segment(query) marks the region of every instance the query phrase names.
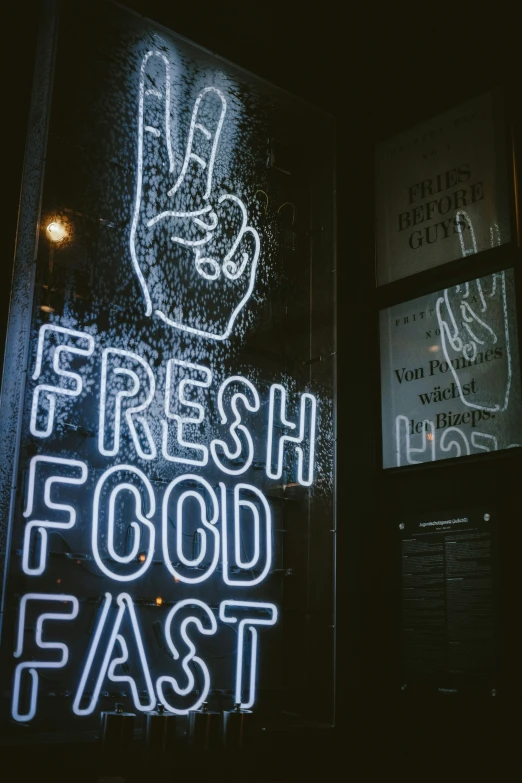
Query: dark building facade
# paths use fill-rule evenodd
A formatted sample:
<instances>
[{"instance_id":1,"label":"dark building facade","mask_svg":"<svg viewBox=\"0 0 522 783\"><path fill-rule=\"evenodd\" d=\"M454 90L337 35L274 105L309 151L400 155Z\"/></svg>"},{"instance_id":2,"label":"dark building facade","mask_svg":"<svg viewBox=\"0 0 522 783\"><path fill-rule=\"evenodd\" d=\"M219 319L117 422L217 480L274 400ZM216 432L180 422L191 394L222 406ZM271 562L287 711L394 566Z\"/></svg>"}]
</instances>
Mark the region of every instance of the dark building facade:
<instances>
[{"instance_id":1,"label":"dark building facade","mask_svg":"<svg viewBox=\"0 0 522 783\"><path fill-rule=\"evenodd\" d=\"M335 246L336 329L331 282L315 293L324 306L308 331L318 343L296 370L284 365L295 397L289 418L312 417L304 393L322 399L309 383L311 377L327 400L336 400L336 443L322 446L323 469L335 450L337 483L331 511L307 506L312 521L336 515L335 545L309 526L307 536L317 560L308 561L305 581L296 588L310 594L307 611L331 612L335 633L304 642L298 624L281 643L288 657L269 661L283 683L291 682L295 698L282 710L297 715L255 749L241 750L242 761L260 781L311 777L330 765L362 776L449 763L474 771L515 763L522 682L519 663L520 529L520 446L517 399L520 395L518 331L521 320L517 189L521 137L520 70L509 20L452 10L451 22L421 8L411 17L403 7L339 9L332 5L307 11L293 3L227 3L222 9L205 3L201 9L128 1L137 30L142 15L318 108L317 114L290 98L272 110L281 129L266 148L277 184L264 186L270 213L283 205L283 221L270 226L263 195L258 196L253 226L279 237L278 251L289 265L296 246L311 253L313 230L328 234L324 260ZM15 117L8 125L7 252L2 285L2 329L6 329L25 139L40 13L36 3L29 13L13 10L10 59L14 66L7 86ZM500 219L489 212L485 244L480 245L479 228L459 230L460 221L487 197L482 170L469 165L465 129L458 165L446 165L438 134L449 137L443 118L486 95L494 95L495 140L502 143L494 163L492 209L506 198L501 242L488 232ZM497 334L488 345L480 332L477 353L444 353L440 332L437 303L448 292L481 279L503 295L491 320L480 319ZM390 186L390 235L412 239L407 252L425 252L438 222L436 259L397 275L378 271L389 238L383 238L383 192L391 176L404 183L405 205ZM24 748L34 744L37 764L79 769L91 780L96 773L87 745L60 743L60 761L48 743L19 737L5 742L9 765L28 764ZM60 173L56 191L75 193L73 150L65 149L81 124L62 107L47 165ZM405 600L431 601L434 595L405 568L405 558L417 557L445 556L433 616L405 615ZM459 523L460 534L480 548L465 556L486 566L491 589L481 583L471 616L458 589L457 579L475 591L476 571L447 564ZM323 156L335 174L331 202L316 204L303 175L303 159ZM278 306L264 312L258 302L263 337L253 342L260 379L270 371L269 349ZM491 416L499 423L506 392L506 321L510 328L509 398L512 415L497 453L474 433L501 441ZM108 49L110 12L95 42L82 33L62 39L73 63L78 47ZM420 136L431 159L408 179L411 163L403 148ZM215 355L214 381L245 374L249 359L238 350L222 378L216 370L224 357ZM259 134L238 111L236 124L249 147L261 146L264 127L257 118ZM460 659L449 656L462 627L471 624L478 632ZM64 71L54 85L64 107L75 76ZM417 360L419 333L435 350ZM259 87L236 97L252 110ZM307 651L292 673L292 644ZM236 170L218 174L234 184L241 180L241 161ZM281 608L270 592L256 597L257 602ZM229 693L211 709L229 709L235 699ZM260 408L269 404L271 389L260 386ZM300 475L296 461L294 484L306 485L306 463ZM337 343L321 334L321 323L337 335ZM258 629L260 650L271 629ZM86 163L85 203L89 202L89 167ZM293 295L297 303L301 294L298 271ZM40 292L39 306L57 307ZM86 59L95 70L98 56L91 50ZM231 757L219 758L221 767L233 769ZM446 239L458 249L453 256L446 254ZM466 362L475 363L459 387ZM478 118L487 110L474 107L468 114ZM184 770L199 766L183 756ZM297 219L283 203L297 204ZM433 621L446 629L433 637ZM434 532L427 555L425 532ZM262 621L275 619L265 605ZM265 715L275 709L268 693ZM183 360L202 365L189 351ZM471 122L469 139L481 136ZM206 650L209 658L229 651ZM255 256L255 236L246 251ZM216 607L229 596L215 594ZM461 192L451 204L440 200ZM400 139L391 153L388 139ZM89 95L93 117L97 98ZM294 353L301 351L296 329ZM75 348L90 350L80 339ZM285 385L272 373L272 384ZM494 144L484 136L484 150ZM208 479L217 487L219 474Z\"/></svg>"}]
</instances>

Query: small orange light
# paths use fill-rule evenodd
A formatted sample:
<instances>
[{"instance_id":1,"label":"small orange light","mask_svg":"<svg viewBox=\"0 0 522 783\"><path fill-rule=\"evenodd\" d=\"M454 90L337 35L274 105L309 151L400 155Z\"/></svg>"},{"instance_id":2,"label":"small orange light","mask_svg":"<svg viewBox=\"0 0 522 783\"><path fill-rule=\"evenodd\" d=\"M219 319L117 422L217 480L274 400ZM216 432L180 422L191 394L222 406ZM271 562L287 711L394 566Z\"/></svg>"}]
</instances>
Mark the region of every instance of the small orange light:
<instances>
[{"instance_id":1,"label":"small orange light","mask_svg":"<svg viewBox=\"0 0 522 783\"><path fill-rule=\"evenodd\" d=\"M46 231L49 238L52 242L59 242L64 239L67 234L65 227L61 224L55 221L48 224Z\"/></svg>"},{"instance_id":2,"label":"small orange light","mask_svg":"<svg viewBox=\"0 0 522 783\"><path fill-rule=\"evenodd\" d=\"M155 600L155 602L157 606L161 606L163 602L162 598L161 597L157 597Z\"/></svg>"},{"instance_id":3,"label":"small orange light","mask_svg":"<svg viewBox=\"0 0 522 783\"><path fill-rule=\"evenodd\" d=\"M60 582L61 584L61 579L60 578L55 581L59 584Z\"/></svg>"},{"instance_id":4,"label":"small orange light","mask_svg":"<svg viewBox=\"0 0 522 783\"><path fill-rule=\"evenodd\" d=\"M177 584L179 582L179 578L175 576L174 579L174 580Z\"/></svg>"},{"instance_id":5,"label":"small orange light","mask_svg":"<svg viewBox=\"0 0 522 783\"><path fill-rule=\"evenodd\" d=\"M431 433L427 433L427 439L430 441L434 440L433 439L433 434Z\"/></svg>"},{"instance_id":6,"label":"small orange light","mask_svg":"<svg viewBox=\"0 0 522 783\"><path fill-rule=\"evenodd\" d=\"M139 557L139 561L142 562L144 562L146 559L146 555L144 553L140 553Z\"/></svg>"},{"instance_id":7,"label":"small orange light","mask_svg":"<svg viewBox=\"0 0 522 783\"><path fill-rule=\"evenodd\" d=\"M41 305L40 309L44 312L49 313L53 313L55 309L50 306L46 305Z\"/></svg>"},{"instance_id":8,"label":"small orange light","mask_svg":"<svg viewBox=\"0 0 522 783\"><path fill-rule=\"evenodd\" d=\"M81 561L79 560L76 561L77 564L81 564Z\"/></svg>"}]
</instances>

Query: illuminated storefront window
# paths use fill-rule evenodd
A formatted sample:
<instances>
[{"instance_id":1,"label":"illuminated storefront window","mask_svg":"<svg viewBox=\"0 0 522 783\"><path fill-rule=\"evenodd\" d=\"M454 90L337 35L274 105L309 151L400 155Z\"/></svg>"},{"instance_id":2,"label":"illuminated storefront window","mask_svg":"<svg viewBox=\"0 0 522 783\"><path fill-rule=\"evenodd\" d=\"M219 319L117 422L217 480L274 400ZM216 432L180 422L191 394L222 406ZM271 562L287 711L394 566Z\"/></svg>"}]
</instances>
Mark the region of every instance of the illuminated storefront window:
<instances>
[{"instance_id":1,"label":"illuminated storefront window","mask_svg":"<svg viewBox=\"0 0 522 783\"><path fill-rule=\"evenodd\" d=\"M276 721L289 714L324 723L333 722L334 582L334 381L335 353L333 125L327 116L166 31L107 2L64 4L58 28L47 18L38 59L33 119L52 93L47 134L45 110L30 129L3 385L0 501L3 518L4 576L1 664L3 715L12 722L72 732L91 726L116 699L133 711L146 712L161 704L172 713L185 714L208 701L213 709L228 709L236 702ZM35 279L31 241L39 225ZM40 209L36 204L40 182L44 190ZM53 41L56 48L55 70L51 77Z\"/></svg>"}]
</instances>

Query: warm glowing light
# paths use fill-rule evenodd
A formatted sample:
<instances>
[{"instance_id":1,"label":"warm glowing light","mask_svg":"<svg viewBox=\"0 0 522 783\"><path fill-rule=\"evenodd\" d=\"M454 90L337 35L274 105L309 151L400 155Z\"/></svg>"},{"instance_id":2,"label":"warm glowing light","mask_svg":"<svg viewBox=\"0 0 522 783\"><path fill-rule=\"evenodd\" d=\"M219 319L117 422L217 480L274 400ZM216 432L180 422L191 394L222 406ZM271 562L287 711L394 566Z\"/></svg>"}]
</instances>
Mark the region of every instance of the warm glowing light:
<instances>
[{"instance_id":1,"label":"warm glowing light","mask_svg":"<svg viewBox=\"0 0 522 783\"><path fill-rule=\"evenodd\" d=\"M139 556L139 560L140 562L144 562L146 559L146 554L142 552Z\"/></svg>"},{"instance_id":2,"label":"warm glowing light","mask_svg":"<svg viewBox=\"0 0 522 783\"><path fill-rule=\"evenodd\" d=\"M47 225L47 235L50 240L54 242L59 242L64 239L67 234L65 227L59 223L55 221L52 222Z\"/></svg>"},{"instance_id":3,"label":"warm glowing light","mask_svg":"<svg viewBox=\"0 0 522 783\"><path fill-rule=\"evenodd\" d=\"M430 432L428 432L427 435L427 439L430 441L434 440L433 439L433 434Z\"/></svg>"},{"instance_id":4,"label":"warm glowing light","mask_svg":"<svg viewBox=\"0 0 522 783\"><path fill-rule=\"evenodd\" d=\"M40 310L47 313L52 313L54 312L54 308L50 307L52 306L45 305L41 305Z\"/></svg>"},{"instance_id":5,"label":"warm glowing light","mask_svg":"<svg viewBox=\"0 0 522 783\"><path fill-rule=\"evenodd\" d=\"M155 600L155 602L157 606L161 606L163 602L163 599L161 597L157 597Z\"/></svg>"},{"instance_id":6,"label":"warm glowing light","mask_svg":"<svg viewBox=\"0 0 522 783\"><path fill-rule=\"evenodd\" d=\"M434 353L439 351L440 350L440 346L438 345L433 345L428 348L429 351Z\"/></svg>"}]
</instances>

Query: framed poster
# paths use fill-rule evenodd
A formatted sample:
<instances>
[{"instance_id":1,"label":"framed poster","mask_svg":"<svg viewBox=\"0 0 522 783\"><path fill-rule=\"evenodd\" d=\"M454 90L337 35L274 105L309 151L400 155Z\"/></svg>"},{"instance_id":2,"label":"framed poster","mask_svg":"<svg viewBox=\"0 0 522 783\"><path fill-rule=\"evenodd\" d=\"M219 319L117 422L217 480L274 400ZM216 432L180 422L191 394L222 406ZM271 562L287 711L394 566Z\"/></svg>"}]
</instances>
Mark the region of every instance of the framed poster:
<instances>
[{"instance_id":1,"label":"framed poster","mask_svg":"<svg viewBox=\"0 0 522 783\"><path fill-rule=\"evenodd\" d=\"M131 712L144 713L162 704L166 710L182 716L206 703L218 710L240 703L270 722L289 716L330 725L333 721L334 645L334 443L335 279L334 270L334 202L333 123L330 117L116 4L97 0L90 2L44 3L27 151L2 392L0 464L0 509L3 570L0 709L6 734L27 729L74 735L98 725L100 712L120 702Z\"/></svg>"},{"instance_id":2,"label":"framed poster","mask_svg":"<svg viewBox=\"0 0 522 783\"><path fill-rule=\"evenodd\" d=\"M492 91L469 100L455 108L378 145L376 149L376 273L379 286L511 241L510 204L507 170L506 137L503 103L499 92Z\"/></svg>"},{"instance_id":3,"label":"framed poster","mask_svg":"<svg viewBox=\"0 0 522 783\"><path fill-rule=\"evenodd\" d=\"M522 445L522 407L515 291L513 270L508 269L384 309L380 313L382 438L383 468L391 468L512 448Z\"/></svg>"},{"instance_id":4,"label":"framed poster","mask_svg":"<svg viewBox=\"0 0 522 783\"><path fill-rule=\"evenodd\" d=\"M418 690L446 695L481 692L485 695L496 695L500 650L499 605L499 562L496 512L490 508L472 509L422 515L399 522L401 590L401 684L403 691Z\"/></svg>"}]
</instances>

